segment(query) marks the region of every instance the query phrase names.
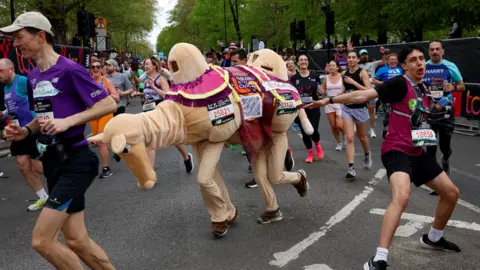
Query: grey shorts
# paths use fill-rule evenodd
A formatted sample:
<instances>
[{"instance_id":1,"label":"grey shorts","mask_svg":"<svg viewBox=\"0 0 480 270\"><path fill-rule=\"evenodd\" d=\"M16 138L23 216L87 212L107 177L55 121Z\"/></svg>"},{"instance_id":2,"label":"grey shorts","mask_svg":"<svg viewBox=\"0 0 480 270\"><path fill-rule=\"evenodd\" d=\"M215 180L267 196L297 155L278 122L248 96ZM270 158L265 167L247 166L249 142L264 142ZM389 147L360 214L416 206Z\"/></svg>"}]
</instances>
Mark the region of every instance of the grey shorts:
<instances>
[{"instance_id":1,"label":"grey shorts","mask_svg":"<svg viewBox=\"0 0 480 270\"><path fill-rule=\"evenodd\" d=\"M371 104L376 104L377 100L377 98L373 99L368 101L369 106Z\"/></svg>"},{"instance_id":2,"label":"grey shorts","mask_svg":"<svg viewBox=\"0 0 480 270\"><path fill-rule=\"evenodd\" d=\"M354 121L355 123L360 124L367 122L369 120L369 116L368 109L364 107L365 108L350 108L344 105L342 105L342 115L343 119L350 119Z\"/></svg>"}]
</instances>

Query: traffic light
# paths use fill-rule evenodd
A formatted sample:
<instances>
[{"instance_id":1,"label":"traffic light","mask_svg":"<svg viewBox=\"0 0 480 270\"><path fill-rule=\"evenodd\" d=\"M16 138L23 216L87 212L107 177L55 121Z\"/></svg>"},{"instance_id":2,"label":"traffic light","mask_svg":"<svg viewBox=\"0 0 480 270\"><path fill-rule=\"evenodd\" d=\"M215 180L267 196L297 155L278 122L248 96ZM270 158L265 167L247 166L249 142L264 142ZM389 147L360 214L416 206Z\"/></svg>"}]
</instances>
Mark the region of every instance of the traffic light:
<instances>
[{"instance_id":1,"label":"traffic light","mask_svg":"<svg viewBox=\"0 0 480 270\"><path fill-rule=\"evenodd\" d=\"M88 31L89 37L94 37L98 34L96 34L95 15L91 13L87 13L88 21Z\"/></svg>"},{"instance_id":2,"label":"traffic light","mask_svg":"<svg viewBox=\"0 0 480 270\"><path fill-rule=\"evenodd\" d=\"M89 31L88 24L88 20L87 13L83 10L79 10L77 13L77 23L78 35L82 37L86 37L88 35Z\"/></svg>"},{"instance_id":3,"label":"traffic light","mask_svg":"<svg viewBox=\"0 0 480 270\"><path fill-rule=\"evenodd\" d=\"M297 40L297 28L296 21L292 21L294 22L291 22L290 27L290 40L293 41Z\"/></svg>"},{"instance_id":4,"label":"traffic light","mask_svg":"<svg viewBox=\"0 0 480 270\"><path fill-rule=\"evenodd\" d=\"M305 35L305 22L304 20L300 20L298 23L297 32L297 36L298 40L305 40L306 36Z\"/></svg>"}]
</instances>

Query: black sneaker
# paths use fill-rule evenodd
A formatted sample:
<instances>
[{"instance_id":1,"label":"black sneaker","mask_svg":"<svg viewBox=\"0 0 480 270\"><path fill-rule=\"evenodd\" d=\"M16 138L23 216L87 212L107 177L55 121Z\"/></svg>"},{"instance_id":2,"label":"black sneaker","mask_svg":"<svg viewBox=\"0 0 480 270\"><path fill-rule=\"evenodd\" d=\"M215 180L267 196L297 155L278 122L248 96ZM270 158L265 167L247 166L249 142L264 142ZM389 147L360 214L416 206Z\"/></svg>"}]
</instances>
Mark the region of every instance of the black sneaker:
<instances>
[{"instance_id":1,"label":"black sneaker","mask_svg":"<svg viewBox=\"0 0 480 270\"><path fill-rule=\"evenodd\" d=\"M248 188L253 188L257 187L257 184L255 178L252 179L252 180L246 183L245 182L245 187Z\"/></svg>"},{"instance_id":2,"label":"black sneaker","mask_svg":"<svg viewBox=\"0 0 480 270\"><path fill-rule=\"evenodd\" d=\"M429 195L435 196L439 195L436 191L432 191Z\"/></svg>"},{"instance_id":3,"label":"black sneaker","mask_svg":"<svg viewBox=\"0 0 480 270\"><path fill-rule=\"evenodd\" d=\"M114 157L115 161L120 162L121 161L121 157L116 154L113 154L113 159Z\"/></svg>"},{"instance_id":4,"label":"black sneaker","mask_svg":"<svg viewBox=\"0 0 480 270\"><path fill-rule=\"evenodd\" d=\"M287 171L291 171L294 168L295 164L294 159L292 153L292 149L289 147L287 151L284 163L285 167L285 168Z\"/></svg>"},{"instance_id":5,"label":"black sneaker","mask_svg":"<svg viewBox=\"0 0 480 270\"><path fill-rule=\"evenodd\" d=\"M107 178L113 175L113 174L110 169L109 167L104 167L102 170L101 175L100 173L100 178Z\"/></svg>"},{"instance_id":6,"label":"black sneaker","mask_svg":"<svg viewBox=\"0 0 480 270\"><path fill-rule=\"evenodd\" d=\"M386 270L388 265L387 262L382 260L378 261L373 261L374 257L372 257L369 261L365 263L363 269L366 270Z\"/></svg>"},{"instance_id":7,"label":"black sneaker","mask_svg":"<svg viewBox=\"0 0 480 270\"><path fill-rule=\"evenodd\" d=\"M446 174L449 175L450 175L450 171L449 160L444 160L444 156L442 155L441 159L442 163L442 167Z\"/></svg>"},{"instance_id":8,"label":"black sneaker","mask_svg":"<svg viewBox=\"0 0 480 270\"><path fill-rule=\"evenodd\" d=\"M420 239L421 245L427 248L441 250L445 251L449 251L460 252L461 250L458 245L455 244L446 240L443 236L440 240L436 242L429 241L428 234L423 234L422 238Z\"/></svg>"},{"instance_id":9,"label":"black sneaker","mask_svg":"<svg viewBox=\"0 0 480 270\"><path fill-rule=\"evenodd\" d=\"M250 173L254 172L253 171L251 163L248 167L248 172Z\"/></svg>"},{"instance_id":10,"label":"black sneaker","mask_svg":"<svg viewBox=\"0 0 480 270\"><path fill-rule=\"evenodd\" d=\"M184 161L185 166L186 170L187 173L191 173L193 171L194 167L193 157L192 154L189 153L188 155L189 159Z\"/></svg>"}]
</instances>

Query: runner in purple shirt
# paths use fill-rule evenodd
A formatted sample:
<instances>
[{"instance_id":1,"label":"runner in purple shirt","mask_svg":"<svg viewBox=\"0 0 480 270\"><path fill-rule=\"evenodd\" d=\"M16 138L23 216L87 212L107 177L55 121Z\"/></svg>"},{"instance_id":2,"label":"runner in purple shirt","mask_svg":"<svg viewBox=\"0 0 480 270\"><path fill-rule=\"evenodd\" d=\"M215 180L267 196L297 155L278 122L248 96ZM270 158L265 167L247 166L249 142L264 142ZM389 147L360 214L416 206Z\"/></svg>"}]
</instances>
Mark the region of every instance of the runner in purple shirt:
<instances>
[{"instance_id":1,"label":"runner in purple shirt","mask_svg":"<svg viewBox=\"0 0 480 270\"><path fill-rule=\"evenodd\" d=\"M18 141L35 134L40 133L35 145L40 153L49 192L49 198L38 218L32 236L32 245L35 250L58 269L83 269L79 258L92 269L114 269L106 254L88 235L84 221L85 193L99 172L99 159L89 148L84 136L85 123L116 111L116 103L101 86L94 81L83 67L72 61L57 54L52 48L53 34L51 25L47 18L38 12L28 12L19 16L12 25L0 29L0 32L12 34L15 38L13 46L22 51L23 56L36 62L37 67L29 73L27 85L32 109L36 110L36 118L25 126L11 125L5 129L7 138L12 141ZM62 230L67 246L60 243L57 236Z\"/></svg>"},{"instance_id":2,"label":"runner in purple shirt","mask_svg":"<svg viewBox=\"0 0 480 270\"><path fill-rule=\"evenodd\" d=\"M387 81L374 89L360 91L316 101L304 107L307 108L324 106L330 103L338 103L347 104L351 103L362 104L377 97L383 102L391 104L392 112L389 121L388 132L382 146L382 161L386 169L392 192L392 202L384 215L380 237L380 242L375 256L370 259L363 267L367 270L382 270L387 268L388 249L399 223L400 218L408 203L411 191L411 181L417 186L426 185L440 194L440 199L438 204L434 221L429 233L423 235L420 241L422 245L436 249L460 252L460 248L455 244L446 240L443 236L443 231L455 208L459 195L459 191L439 165L434 157L426 154L422 147L428 145L434 145L436 141L435 134L427 122L427 114L429 110L429 100L426 96L426 90L422 82L426 69L426 63L423 48L416 45L408 45L403 48L399 56L399 61L405 72L405 76L398 76Z\"/></svg>"}]
</instances>

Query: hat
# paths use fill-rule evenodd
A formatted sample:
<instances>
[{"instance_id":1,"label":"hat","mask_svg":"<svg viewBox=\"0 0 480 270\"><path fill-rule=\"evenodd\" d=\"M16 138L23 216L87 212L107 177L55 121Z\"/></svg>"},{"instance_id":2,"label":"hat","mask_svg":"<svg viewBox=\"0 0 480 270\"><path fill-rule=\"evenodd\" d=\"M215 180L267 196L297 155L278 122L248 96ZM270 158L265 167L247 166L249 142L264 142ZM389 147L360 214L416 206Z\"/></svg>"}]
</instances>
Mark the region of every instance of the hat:
<instances>
[{"instance_id":1,"label":"hat","mask_svg":"<svg viewBox=\"0 0 480 270\"><path fill-rule=\"evenodd\" d=\"M360 50L359 54L361 55L366 54L368 55L368 51L365 49L361 49L363 50Z\"/></svg>"},{"instance_id":2,"label":"hat","mask_svg":"<svg viewBox=\"0 0 480 270\"><path fill-rule=\"evenodd\" d=\"M99 58L100 57L100 53L96 51L92 52L91 56L98 57Z\"/></svg>"},{"instance_id":3,"label":"hat","mask_svg":"<svg viewBox=\"0 0 480 270\"><path fill-rule=\"evenodd\" d=\"M117 68L119 68L119 66L116 60L112 59L110 59L106 61L106 63L113 66Z\"/></svg>"},{"instance_id":4,"label":"hat","mask_svg":"<svg viewBox=\"0 0 480 270\"><path fill-rule=\"evenodd\" d=\"M231 52L229 50L227 47L223 52L223 54L227 54Z\"/></svg>"},{"instance_id":5,"label":"hat","mask_svg":"<svg viewBox=\"0 0 480 270\"><path fill-rule=\"evenodd\" d=\"M38 12L26 12L17 17L15 21L9 26L4 27L0 28L0 32L7 33L12 33L20 30L26 27L29 27L45 31L53 36L54 34L52 30L52 26L48 19L45 16Z\"/></svg>"},{"instance_id":6,"label":"hat","mask_svg":"<svg viewBox=\"0 0 480 270\"><path fill-rule=\"evenodd\" d=\"M237 49L238 48L235 43L231 42L233 43L230 43L229 48L230 49Z\"/></svg>"}]
</instances>

